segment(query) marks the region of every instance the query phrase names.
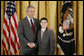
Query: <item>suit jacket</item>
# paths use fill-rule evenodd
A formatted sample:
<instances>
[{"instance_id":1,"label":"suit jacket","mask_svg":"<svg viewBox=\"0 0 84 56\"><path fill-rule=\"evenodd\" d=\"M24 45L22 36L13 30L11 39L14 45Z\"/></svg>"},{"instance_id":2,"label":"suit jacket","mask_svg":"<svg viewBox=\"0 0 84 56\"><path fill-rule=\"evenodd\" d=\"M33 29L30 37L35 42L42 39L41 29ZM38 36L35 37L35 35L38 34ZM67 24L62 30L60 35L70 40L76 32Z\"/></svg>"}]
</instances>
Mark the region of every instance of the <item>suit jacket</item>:
<instances>
[{"instance_id":1,"label":"suit jacket","mask_svg":"<svg viewBox=\"0 0 84 56\"><path fill-rule=\"evenodd\" d=\"M21 54L23 54L27 52L27 53L32 51L35 50L36 46L35 48L31 48L27 46L28 41L29 42L33 42L36 43L37 39L36 41L37 38L36 38L38 30L36 30L40 28L39 21L37 19L33 19L34 21L35 30L35 34L33 34L32 29L28 20L26 16L24 19L19 22L18 29L18 36L20 40L20 50Z\"/></svg>"},{"instance_id":2,"label":"suit jacket","mask_svg":"<svg viewBox=\"0 0 84 56\"><path fill-rule=\"evenodd\" d=\"M43 34L42 39L41 38L41 30L38 31L37 43L38 45L39 51L39 55L54 55L55 47L56 43L55 40L55 36L53 31L46 29Z\"/></svg>"}]
</instances>

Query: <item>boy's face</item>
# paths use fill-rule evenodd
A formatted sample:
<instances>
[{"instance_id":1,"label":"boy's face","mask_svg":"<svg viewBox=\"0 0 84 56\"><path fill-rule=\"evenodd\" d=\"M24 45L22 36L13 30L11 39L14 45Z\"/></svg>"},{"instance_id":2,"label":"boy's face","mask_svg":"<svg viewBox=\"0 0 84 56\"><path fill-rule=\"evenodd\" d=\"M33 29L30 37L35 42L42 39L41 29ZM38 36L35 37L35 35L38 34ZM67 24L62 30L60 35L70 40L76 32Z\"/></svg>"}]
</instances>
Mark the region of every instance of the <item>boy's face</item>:
<instances>
[{"instance_id":1,"label":"boy's face","mask_svg":"<svg viewBox=\"0 0 84 56\"><path fill-rule=\"evenodd\" d=\"M46 20L43 20L40 22L41 28L46 28L48 23L47 22Z\"/></svg>"}]
</instances>

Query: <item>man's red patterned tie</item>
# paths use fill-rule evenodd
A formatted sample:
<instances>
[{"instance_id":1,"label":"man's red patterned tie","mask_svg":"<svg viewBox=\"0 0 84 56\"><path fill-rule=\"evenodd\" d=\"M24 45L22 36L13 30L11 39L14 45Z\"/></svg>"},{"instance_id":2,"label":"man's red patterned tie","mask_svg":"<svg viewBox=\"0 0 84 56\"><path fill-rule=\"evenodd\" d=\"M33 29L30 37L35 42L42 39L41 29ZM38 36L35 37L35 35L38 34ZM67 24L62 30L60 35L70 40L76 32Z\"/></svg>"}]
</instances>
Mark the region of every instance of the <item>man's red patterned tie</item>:
<instances>
[{"instance_id":1,"label":"man's red patterned tie","mask_svg":"<svg viewBox=\"0 0 84 56\"><path fill-rule=\"evenodd\" d=\"M32 21L32 20L31 18L31 23L33 35L35 33L34 24Z\"/></svg>"}]
</instances>

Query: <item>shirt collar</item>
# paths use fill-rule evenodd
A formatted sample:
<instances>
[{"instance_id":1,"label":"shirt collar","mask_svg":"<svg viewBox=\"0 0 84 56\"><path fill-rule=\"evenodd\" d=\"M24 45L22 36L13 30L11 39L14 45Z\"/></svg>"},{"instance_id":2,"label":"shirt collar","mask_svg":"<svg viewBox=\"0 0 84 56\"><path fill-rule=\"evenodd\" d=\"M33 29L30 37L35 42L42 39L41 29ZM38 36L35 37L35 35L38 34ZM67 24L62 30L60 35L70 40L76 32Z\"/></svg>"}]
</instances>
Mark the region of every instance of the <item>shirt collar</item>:
<instances>
[{"instance_id":1,"label":"shirt collar","mask_svg":"<svg viewBox=\"0 0 84 56\"><path fill-rule=\"evenodd\" d=\"M42 31L44 32L46 29L46 28L43 29L42 27L41 30Z\"/></svg>"},{"instance_id":2,"label":"shirt collar","mask_svg":"<svg viewBox=\"0 0 84 56\"><path fill-rule=\"evenodd\" d=\"M30 18L27 16L28 21L31 23ZM32 19L33 24L34 22L33 17Z\"/></svg>"}]
</instances>

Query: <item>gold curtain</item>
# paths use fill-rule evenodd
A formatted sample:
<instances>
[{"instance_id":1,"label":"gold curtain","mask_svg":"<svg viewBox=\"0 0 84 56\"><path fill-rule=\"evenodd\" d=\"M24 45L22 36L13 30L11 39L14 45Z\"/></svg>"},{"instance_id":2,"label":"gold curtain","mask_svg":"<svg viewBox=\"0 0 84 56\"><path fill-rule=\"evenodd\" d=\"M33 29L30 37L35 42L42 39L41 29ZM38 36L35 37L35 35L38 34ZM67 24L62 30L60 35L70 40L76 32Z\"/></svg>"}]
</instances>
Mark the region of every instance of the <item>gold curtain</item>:
<instances>
[{"instance_id":1,"label":"gold curtain","mask_svg":"<svg viewBox=\"0 0 84 56\"><path fill-rule=\"evenodd\" d=\"M58 30L57 26L57 22L60 17L61 9L62 9L63 1L15 1L16 8L18 20L19 21L25 17L26 15L26 7L29 5L33 5L35 8L35 16L34 17L38 19L42 19L40 18L44 17L48 18L48 27L50 27L54 30L56 42L57 42L57 28ZM74 33L75 37L75 45L76 49L74 50L76 50L76 54L79 55L83 55L83 1L72 1L72 5L74 20L74 29L75 35ZM4 14L6 9L7 1L1 1L1 41L2 39L2 34L3 24ZM56 48L55 53L57 55L63 55L60 50L61 49ZM2 41L1 44L1 55L3 55Z\"/></svg>"}]
</instances>

